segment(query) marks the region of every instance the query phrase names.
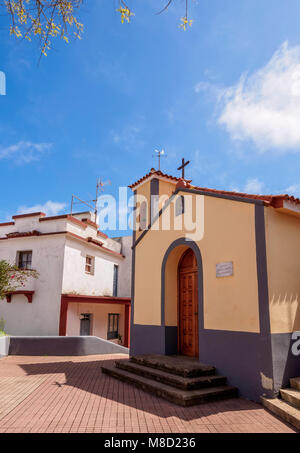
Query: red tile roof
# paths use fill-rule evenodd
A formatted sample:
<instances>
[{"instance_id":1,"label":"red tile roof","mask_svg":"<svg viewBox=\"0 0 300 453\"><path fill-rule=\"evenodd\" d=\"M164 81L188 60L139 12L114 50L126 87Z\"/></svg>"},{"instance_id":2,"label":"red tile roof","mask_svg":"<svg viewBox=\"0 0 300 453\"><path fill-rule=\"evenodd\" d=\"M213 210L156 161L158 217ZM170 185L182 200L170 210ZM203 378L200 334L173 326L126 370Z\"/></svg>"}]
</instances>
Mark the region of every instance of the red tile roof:
<instances>
[{"instance_id":1,"label":"red tile roof","mask_svg":"<svg viewBox=\"0 0 300 453\"><path fill-rule=\"evenodd\" d=\"M46 216L46 214L42 212L36 212L32 213L29 213L16 215L12 216L13 219L17 219L22 218L36 216L42 217Z\"/></svg>"},{"instance_id":2,"label":"red tile roof","mask_svg":"<svg viewBox=\"0 0 300 453\"><path fill-rule=\"evenodd\" d=\"M152 168L149 173L144 176L137 181L130 185L128 187L132 189L151 176L154 175L166 178L171 180L174 182L178 182L180 178L175 177L164 173L159 170L154 170L156 169Z\"/></svg>"},{"instance_id":3,"label":"red tile roof","mask_svg":"<svg viewBox=\"0 0 300 453\"><path fill-rule=\"evenodd\" d=\"M45 213L39 212L23 214L12 216L13 220L17 219L27 217L39 216L39 220L40 222L56 220L62 219L66 219L81 226L86 229L88 224L97 230L97 235L107 239L108 237L106 234L98 230L99 225L87 218L78 219L75 215L89 214L89 210L84 212L82 212L71 214L65 214L47 217ZM15 225L15 221L11 222L6 222L0 223L0 227L7 226L11 226ZM10 233L15 235L20 233Z\"/></svg>"},{"instance_id":4,"label":"red tile roof","mask_svg":"<svg viewBox=\"0 0 300 453\"><path fill-rule=\"evenodd\" d=\"M300 204L300 199L293 196L287 194L273 195L268 195L250 194L238 192L212 189L195 186L191 186L192 189L202 191L213 193L226 195L239 198L244 198L262 200L268 205L276 207L279 207L279 204L283 201L288 201Z\"/></svg>"},{"instance_id":5,"label":"red tile roof","mask_svg":"<svg viewBox=\"0 0 300 453\"><path fill-rule=\"evenodd\" d=\"M281 207L283 201L289 201L295 203L300 204L300 199L293 196L287 194L273 195L266 195L250 194L238 192L212 189L189 185L190 189L196 190L203 191L211 193L227 195L232 197L253 199L262 200L268 205L276 207ZM144 176L132 184L127 187L132 189L150 177L154 175L169 179L173 182L179 182L181 178L176 177L164 173L159 170L152 168L149 173ZM189 183L190 181L186 181Z\"/></svg>"}]
</instances>

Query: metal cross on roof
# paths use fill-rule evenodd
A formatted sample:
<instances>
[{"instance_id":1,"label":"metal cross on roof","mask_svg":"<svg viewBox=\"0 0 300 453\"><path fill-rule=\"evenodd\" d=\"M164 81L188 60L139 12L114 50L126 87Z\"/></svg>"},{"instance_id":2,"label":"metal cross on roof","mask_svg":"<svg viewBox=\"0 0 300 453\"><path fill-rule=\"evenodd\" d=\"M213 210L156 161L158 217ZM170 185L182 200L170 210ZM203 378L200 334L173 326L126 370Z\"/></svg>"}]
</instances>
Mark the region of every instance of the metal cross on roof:
<instances>
[{"instance_id":1,"label":"metal cross on roof","mask_svg":"<svg viewBox=\"0 0 300 453\"><path fill-rule=\"evenodd\" d=\"M182 170L182 179L185 179L185 168L190 162L191 161L186 161L186 163L183 157L182 159L182 165L176 169L178 170Z\"/></svg>"}]
</instances>

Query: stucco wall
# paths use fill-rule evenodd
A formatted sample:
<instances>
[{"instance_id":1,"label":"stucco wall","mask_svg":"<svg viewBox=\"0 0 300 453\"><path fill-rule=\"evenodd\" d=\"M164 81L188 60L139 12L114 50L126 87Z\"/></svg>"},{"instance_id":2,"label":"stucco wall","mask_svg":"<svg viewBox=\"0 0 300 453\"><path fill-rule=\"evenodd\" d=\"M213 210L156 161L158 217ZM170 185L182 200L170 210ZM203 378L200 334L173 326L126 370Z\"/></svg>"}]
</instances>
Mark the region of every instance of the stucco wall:
<instances>
[{"instance_id":1,"label":"stucco wall","mask_svg":"<svg viewBox=\"0 0 300 453\"><path fill-rule=\"evenodd\" d=\"M121 244L121 252L125 257L122 261L119 266L118 281L118 297L130 297L131 293L131 283L132 261L132 236L122 236L124 237L114 238L114 239Z\"/></svg>"},{"instance_id":2,"label":"stucco wall","mask_svg":"<svg viewBox=\"0 0 300 453\"><path fill-rule=\"evenodd\" d=\"M63 276L62 293L75 293L85 295L90 295L113 296L113 282L114 264L119 265L123 262L122 258L111 256L99 250L95 246L86 244L71 238L67 238L66 243L64 261L64 269ZM93 275L85 273L86 254L95 257L94 273Z\"/></svg>"},{"instance_id":3,"label":"stucco wall","mask_svg":"<svg viewBox=\"0 0 300 453\"><path fill-rule=\"evenodd\" d=\"M268 278L269 295L270 313L271 333L286 333L300 330L300 223L300 218L278 212L272 208L267 208L265 212L266 235Z\"/></svg>"},{"instance_id":4,"label":"stucco wall","mask_svg":"<svg viewBox=\"0 0 300 453\"><path fill-rule=\"evenodd\" d=\"M40 273L38 280L33 279L26 284L24 290L34 290L33 300L30 305L24 295L13 295L11 303L7 303L6 299L0 302L0 317L5 319L7 332L12 335L58 335L61 293L73 293L90 295L109 296L113 295L113 286L114 264L119 265L119 297L129 297L131 291L130 278L132 253L131 248L131 238L122 238L118 242L110 238L98 237L96 229L89 225L74 223L65 217L51 218L30 215L16 218L13 225L0 225L0 259L4 259L16 264L17 251L32 250L32 267ZM124 242L125 259L120 256L107 253L104 249L80 239L67 236L62 232L69 231L81 237L93 236L96 240L104 242L104 247L119 253ZM95 257L94 275L85 274L85 263L87 254ZM14 238L7 238L6 234L13 232L24 233L32 232L34 229L42 235ZM77 218L92 218L90 213L75 214ZM51 234L60 232L63 234Z\"/></svg>"},{"instance_id":5,"label":"stucco wall","mask_svg":"<svg viewBox=\"0 0 300 453\"><path fill-rule=\"evenodd\" d=\"M172 194L175 190L175 184L167 181L161 180L159 182L159 194L161 198L163 195L167 197L171 197ZM164 205L164 203L163 198L159 205L159 209L161 209Z\"/></svg>"},{"instance_id":6,"label":"stucco wall","mask_svg":"<svg viewBox=\"0 0 300 453\"><path fill-rule=\"evenodd\" d=\"M11 303L7 303L6 299L0 300L0 318L3 317L6 322L5 329L11 335L58 335L60 304L65 239L64 236L56 236L33 237L8 239L10 240L0 241L0 258L15 264L17 251L24 250L32 250L32 268L37 270L40 274L38 279L33 279L29 280L24 289L35 291L32 303L28 303L27 298L23 295L12 295Z\"/></svg>"},{"instance_id":7,"label":"stucco wall","mask_svg":"<svg viewBox=\"0 0 300 453\"><path fill-rule=\"evenodd\" d=\"M255 234L255 216L254 205L215 197L204 196L204 236L200 241L196 241L202 254L203 266L204 300L204 328L211 329L250 332L259 332L258 288L257 278ZM150 230L136 246L134 324L155 325L161 325L161 265L167 249L174 240L184 236L184 231L158 231ZM216 264L224 261L233 261L234 275L230 277L216 278ZM166 316L167 325L175 325L175 314L177 310L177 300L173 296L172 301L173 306L168 305ZM177 287L177 272L173 274L173 289ZM196 197L202 196L193 194L193 204ZM179 259L173 255L174 259Z\"/></svg>"},{"instance_id":8,"label":"stucco wall","mask_svg":"<svg viewBox=\"0 0 300 453\"><path fill-rule=\"evenodd\" d=\"M108 323L108 314L113 313L120 314L120 318L119 331L124 341L124 306L120 305L100 304L90 304L86 303L82 304L78 303L70 303L68 306L67 329L67 336L75 336L80 335L80 317L82 313L88 313L92 314L91 329L91 335L93 335L102 338L107 339Z\"/></svg>"}]
</instances>

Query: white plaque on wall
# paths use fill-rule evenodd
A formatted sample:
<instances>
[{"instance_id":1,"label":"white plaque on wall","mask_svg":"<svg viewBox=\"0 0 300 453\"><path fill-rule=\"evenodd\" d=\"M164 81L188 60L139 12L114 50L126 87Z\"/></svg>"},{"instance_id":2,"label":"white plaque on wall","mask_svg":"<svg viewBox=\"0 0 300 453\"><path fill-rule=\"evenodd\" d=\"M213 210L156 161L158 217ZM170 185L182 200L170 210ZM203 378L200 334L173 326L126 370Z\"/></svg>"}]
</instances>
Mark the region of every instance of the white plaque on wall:
<instances>
[{"instance_id":1,"label":"white plaque on wall","mask_svg":"<svg viewBox=\"0 0 300 453\"><path fill-rule=\"evenodd\" d=\"M217 263L216 266L216 277L223 277L232 276L233 274L233 262L223 262L221 263Z\"/></svg>"}]
</instances>

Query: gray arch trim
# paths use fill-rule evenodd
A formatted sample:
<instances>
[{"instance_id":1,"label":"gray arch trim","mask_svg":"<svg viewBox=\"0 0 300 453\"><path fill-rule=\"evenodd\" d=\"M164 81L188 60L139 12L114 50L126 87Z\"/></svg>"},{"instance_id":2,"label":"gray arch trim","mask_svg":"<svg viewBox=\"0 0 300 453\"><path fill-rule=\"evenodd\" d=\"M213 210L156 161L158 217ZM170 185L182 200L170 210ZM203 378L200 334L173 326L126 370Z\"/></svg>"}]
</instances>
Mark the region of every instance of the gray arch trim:
<instances>
[{"instance_id":1,"label":"gray arch trim","mask_svg":"<svg viewBox=\"0 0 300 453\"><path fill-rule=\"evenodd\" d=\"M161 325L165 327L165 273L167 261L170 254L175 248L182 245L187 246L192 249L196 257L198 270L198 311L199 333L204 327L203 299L203 271L202 258L200 250L197 244L193 241L186 238L180 238L171 243L166 252L163 259L161 271Z\"/></svg>"}]
</instances>

